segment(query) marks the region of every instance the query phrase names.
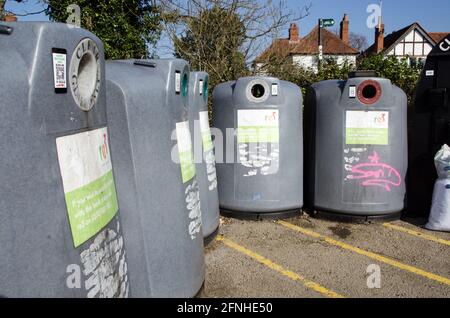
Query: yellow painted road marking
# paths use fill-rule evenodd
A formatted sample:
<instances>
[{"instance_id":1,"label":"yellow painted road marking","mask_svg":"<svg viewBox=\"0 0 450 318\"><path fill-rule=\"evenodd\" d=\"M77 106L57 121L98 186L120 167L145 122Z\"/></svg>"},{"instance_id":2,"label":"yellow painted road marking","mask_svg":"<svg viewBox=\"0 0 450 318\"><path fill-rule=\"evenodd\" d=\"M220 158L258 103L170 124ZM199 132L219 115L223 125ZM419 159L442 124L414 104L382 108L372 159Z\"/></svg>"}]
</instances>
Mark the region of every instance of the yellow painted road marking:
<instances>
[{"instance_id":1,"label":"yellow painted road marking","mask_svg":"<svg viewBox=\"0 0 450 318\"><path fill-rule=\"evenodd\" d=\"M344 298L344 297L316 283L305 278L298 274L286 269L281 266L262 256L224 237L219 235L216 240L223 243L227 246L255 260L269 268L295 281L300 282L306 287L315 291L325 296L333 298Z\"/></svg>"},{"instance_id":2,"label":"yellow painted road marking","mask_svg":"<svg viewBox=\"0 0 450 318\"><path fill-rule=\"evenodd\" d=\"M416 231L400 226L390 223L384 223L383 226L384 226L391 229L399 231L418 237L431 241L450 246L450 241L439 238L425 233L423 233Z\"/></svg>"},{"instance_id":3,"label":"yellow painted road marking","mask_svg":"<svg viewBox=\"0 0 450 318\"><path fill-rule=\"evenodd\" d=\"M333 239L324 235L314 232L284 221L278 221L279 224L290 229L308 236L316 238L335 246L345 249L370 258L375 260L398 268L415 274L424 277L428 279L433 280L446 285L450 285L450 279L445 277L434 274L412 266L404 264L395 260L391 259L369 251L364 250L359 248Z\"/></svg>"}]
</instances>

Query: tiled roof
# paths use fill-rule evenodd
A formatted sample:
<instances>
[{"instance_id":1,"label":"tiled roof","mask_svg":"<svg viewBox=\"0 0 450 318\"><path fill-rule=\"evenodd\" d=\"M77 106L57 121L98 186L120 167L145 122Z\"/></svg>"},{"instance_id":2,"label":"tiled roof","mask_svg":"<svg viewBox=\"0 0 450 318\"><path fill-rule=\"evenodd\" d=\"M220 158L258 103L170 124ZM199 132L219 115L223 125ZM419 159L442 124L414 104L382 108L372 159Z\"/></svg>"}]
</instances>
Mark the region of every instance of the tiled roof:
<instances>
[{"instance_id":1,"label":"tiled roof","mask_svg":"<svg viewBox=\"0 0 450 318\"><path fill-rule=\"evenodd\" d=\"M308 35L296 41L291 41L288 39L276 39L261 55L257 57L256 62L263 62L272 55L275 54L281 57L286 57L290 55L318 55L318 27L315 27ZM322 29L322 36L323 54L328 55L356 55L360 52L345 43L337 36L331 32L325 29Z\"/></svg>"},{"instance_id":2,"label":"tiled roof","mask_svg":"<svg viewBox=\"0 0 450 318\"><path fill-rule=\"evenodd\" d=\"M437 43L441 42L447 35L450 35L450 32L432 32L428 33L433 40Z\"/></svg>"},{"instance_id":3,"label":"tiled roof","mask_svg":"<svg viewBox=\"0 0 450 318\"><path fill-rule=\"evenodd\" d=\"M300 41L291 41L288 39L277 39L272 42L272 43L261 55L257 57L256 62L261 62L266 60L271 56L275 54L279 57L284 58L290 55L291 52L299 42Z\"/></svg>"},{"instance_id":4,"label":"tiled roof","mask_svg":"<svg viewBox=\"0 0 450 318\"><path fill-rule=\"evenodd\" d=\"M359 53L358 50L345 43L337 36L331 32L326 29L322 29L322 36L323 54L328 55L356 55ZM319 53L318 48L318 27L315 27L306 37L302 38L299 42L291 52L291 54L312 55L316 55Z\"/></svg>"}]
</instances>

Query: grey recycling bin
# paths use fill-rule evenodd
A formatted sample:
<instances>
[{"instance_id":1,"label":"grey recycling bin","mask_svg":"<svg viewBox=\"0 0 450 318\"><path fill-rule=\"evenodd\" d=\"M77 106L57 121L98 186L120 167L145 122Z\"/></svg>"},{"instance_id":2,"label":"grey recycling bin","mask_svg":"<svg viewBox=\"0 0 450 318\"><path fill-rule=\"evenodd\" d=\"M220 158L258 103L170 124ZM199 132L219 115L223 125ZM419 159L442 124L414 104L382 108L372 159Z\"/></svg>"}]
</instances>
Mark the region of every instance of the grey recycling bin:
<instances>
[{"instance_id":1,"label":"grey recycling bin","mask_svg":"<svg viewBox=\"0 0 450 318\"><path fill-rule=\"evenodd\" d=\"M373 72L355 72L347 81L333 80L313 84L308 90L305 107L305 205L308 210L338 215L367 218L374 217L398 217L404 207L405 187L405 176L407 168L407 101L406 94L387 79L377 78Z\"/></svg>"},{"instance_id":2,"label":"grey recycling bin","mask_svg":"<svg viewBox=\"0 0 450 318\"><path fill-rule=\"evenodd\" d=\"M220 220L219 203L217 187L217 181L214 152L209 122L208 107L208 74L204 72L190 72L189 97L189 116L193 142L194 156L196 167L197 180L199 187L202 217L202 226L205 245L211 242L216 236L218 232Z\"/></svg>"},{"instance_id":3,"label":"grey recycling bin","mask_svg":"<svg viewBox=\"0 0 450 318\"><path fill-rule=\"evenodd\" d=\"M106 109L103 44L97 37L85 30L55 23L18 23L0 24L0 143L1 147L0 172L3 181L0 185L0 297L123 297L128 295L128 284L124 242L118 215L118 206L111 164Z\"/></svg>"},{"instance_id":4,"label":"grey recycling bin","mask_svg":"<svg viewBox=\"0 0 450 318\"><path fill-rule=\"evenodd\" d=\"M299 87L289 82L269 77L245 77L232 82L226 82L215 87L213 95L213 127L218 128L223 136L215 136L217 170L220 208L223 215L241 218L282 218L298 214L303 204L303 142L302 119L302 95Z\"/></svg>"},{"instance_id":5,"label":"grey recycling bin","mask_svg":"<svg viewBox=\"0 0 450 318\"><path fill-rule=\"evenodd\" d=\"M130 297L194 297L204 282L205 272L201 223L201 210L198 186L195 175L187 108L188 95L189 68L186 61L174 59L166 60L136 60L107 62L106 68L107 86L107 112L110 125L112 156L117 185L119 204L121 209L130 277Z\"/></svg>"},{"instance_id":6,"label":"grey recycling bin","mask_svg":"<svg viewBox=\"0 0 450 318\"><path fill-rule=\"evenodd\" d=\"M434 161L435 154L445 144L450 144L450 34L436 45L428 57L416 90L410 124L410 136L409 159L407 201L407 214L411 216L428 217L430 211L434 186L437 176Z\"/></svg>"}]
</instances>

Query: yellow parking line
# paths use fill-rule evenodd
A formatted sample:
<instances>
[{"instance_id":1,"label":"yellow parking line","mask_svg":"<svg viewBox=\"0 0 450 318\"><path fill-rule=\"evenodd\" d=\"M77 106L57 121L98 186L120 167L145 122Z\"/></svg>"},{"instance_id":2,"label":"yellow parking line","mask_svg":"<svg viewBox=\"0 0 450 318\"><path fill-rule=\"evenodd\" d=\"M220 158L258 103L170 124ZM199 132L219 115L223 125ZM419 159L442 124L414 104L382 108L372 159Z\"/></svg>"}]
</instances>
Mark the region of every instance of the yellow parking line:
<instances>
[{"instance_id":1,"label":"yellow parking line","mask_svg":"<svg viewBox=\"0 0 450 318\"><path fill-rule=\"evenodd\" d=\"M385 223L382 225L388 228L402 232L431 241L450 246L450 241L446 240L427 234L416 231L400 226L390 223Z\"/></svg>"},{"instance_id":2,"label":"yellow parking line","mask_svg":"<svg viewBox=\"0 0 450 318\"><path fill-rule=\"evenodd\" d=\"M304 286L317 292L325 296L333 298L344 298L344 297L316 283L305 278L298 274L288 270L266 258L226 238L222 236L218 236L217 240L223 243L227 246L253 259L271 269L295 281L301 282Z\"/></svg>"},{"instance_id":3,"label":"yellow parking line","mask_svg":"<svg viewBox=\"0 0 450 318\"><path fill-rule=\"evenodd\" d=\"M348 250L375 260L398 268L446 285L450 285L450 279L445 277L434 274L412 266L404 264L395 260L391 259L369 251L364 250L359 248L333 239L324 235L314 232L284 221L278 221L279 224L290 229L308 236L316 238L335 246L339 247L343 249Z\"/></svg>"}]
</instances>

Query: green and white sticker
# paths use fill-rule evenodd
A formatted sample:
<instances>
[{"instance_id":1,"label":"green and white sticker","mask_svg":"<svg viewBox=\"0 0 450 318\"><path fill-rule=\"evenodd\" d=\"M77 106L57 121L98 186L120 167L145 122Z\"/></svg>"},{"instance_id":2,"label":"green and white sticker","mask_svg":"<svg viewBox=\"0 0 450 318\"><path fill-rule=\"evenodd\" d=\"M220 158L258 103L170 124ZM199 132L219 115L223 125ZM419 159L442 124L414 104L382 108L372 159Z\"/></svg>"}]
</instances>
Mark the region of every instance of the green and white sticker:
<instances>
[{"instance_id":1,"label":"green and white sticker","mask_svg":"<svg viewBox=\"0 0 450 318\"><path fill-rule=\"evenodd\" d=\"M275 109L259 109L255 110L238 110L237 114L238 124L238 143L279 143L279 110Z\"/></svg>"},{"instance_id":2,"label":"green and white sticker","mask_svg":"<svg viewBox=\"0 0 450 318\"><path fill-rule=\"evenodd\" d=\"M185 183L193 179L196 173L194 160L193 155L191 137L189 126L189 122L187 121L185 122L181 122L176 124L176 130L177 140L179 155L180 164L181 168L182 182Z\"/></svg>"},{"instance_id":3,"label":"green and white sticker","mask_svg":"<svg viewBox=\"0 0 450 318\"><path fill-rule=\"evenodd\" d=\"M210 128L209 123L208 111L203 111L199 113L200 128L202 139L203 148L203 152L207 152L213 149L213 145L211 136L211 132Z\"/></svg>"},{"instance_id":4,"label":"green and white sticker","mask_svg":"<svg viewBox=\"0 0 450 318\"><path fill-rule=\"evenodd\" d=\"M107 128L99 129L62 137L56 139L57 150L65 197L74 246L78 247L96 234L111 221L118 211L118 205L108 142Z\"/></svg>"},{"instance_id":5,"label":"green and white sticker","mask_svg":"<svg viewBox=\"0 0 450 318\"><path fill-rule=\"evenodd\" d=\"M346 140L347 145L389 145L389 112L385 111L346 111L346 124L345 128Z\"/></svg>"},{"instance_id":6,"label":"green and white sticker","mask_svg":"<svg viewBox=\"0 0 450 318\"><path fill-rule=\"evenodd\" d=\"M67 66L66 54L60 53L52 53L53 60L54 82L54 88L67 88L66 74Z\"/></svg>"}]
</instances>

